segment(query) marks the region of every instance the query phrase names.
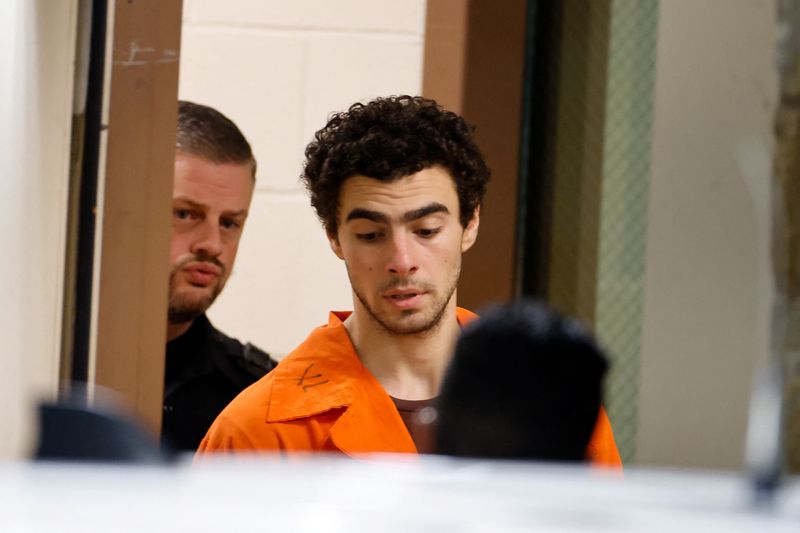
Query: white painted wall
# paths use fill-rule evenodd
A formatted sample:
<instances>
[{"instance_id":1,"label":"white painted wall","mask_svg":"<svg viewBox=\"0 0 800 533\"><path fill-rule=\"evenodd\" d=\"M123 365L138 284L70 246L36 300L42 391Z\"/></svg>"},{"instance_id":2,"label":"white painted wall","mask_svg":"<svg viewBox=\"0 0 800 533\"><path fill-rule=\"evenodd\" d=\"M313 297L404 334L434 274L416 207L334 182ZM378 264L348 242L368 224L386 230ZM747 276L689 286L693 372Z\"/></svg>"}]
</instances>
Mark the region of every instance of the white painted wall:
<instances>
[{"instance_id":1,"label":"white painted wall","mask_svg":"<svg viewBox=\"0 0 800 533\"><path fill-rule=\"evenodd\" d=\"M326 322L328 309L352 309L351 293L343 264L333 255L299 180L305 147L332 112L343 110L354 102L383 95L421 92L425 0L226 0L185 0L179 97L216 107L235 121L252 143L258 163L257 188L232 278L209 314L216 325L228 334L252 342L280 358L301 342L312 328Z\"/></svg>"},{"instance_id":2,"label":"white painted wall","mask_svg":"<svg viewBox=\"0 0 800 533\"><path fill-rule=\"evenodd\" d=\"M777 96L777 80L773 63L776 9L774 0L704 0L701 8L695 0L659 1L659 26L646 272L637 463L736 469L742 464L746 420L753 368L767 353L772 291L769 257L770 227L770 187L773 115Z\"/></svg>"},{"instance_id":3,"label":"white painted wall","mask_svg":"<svg viewBox=\"0 0 800 533\"><path fill-rule=\"evenodd\" d=\"M0 336L3 340L3 349L0 353L0 416L5 432L0 442L0 457L15 457L27 452L33 435L34 407L37 399L54 395L57 386L63 285L64 244L68 180L77 0L52 1L6 0L0 3L0 102L0 168L4 169L0 183L0 219L4 256L0 264L0 278L4 281L0 303Z\"/></svg>"}]
</instances>

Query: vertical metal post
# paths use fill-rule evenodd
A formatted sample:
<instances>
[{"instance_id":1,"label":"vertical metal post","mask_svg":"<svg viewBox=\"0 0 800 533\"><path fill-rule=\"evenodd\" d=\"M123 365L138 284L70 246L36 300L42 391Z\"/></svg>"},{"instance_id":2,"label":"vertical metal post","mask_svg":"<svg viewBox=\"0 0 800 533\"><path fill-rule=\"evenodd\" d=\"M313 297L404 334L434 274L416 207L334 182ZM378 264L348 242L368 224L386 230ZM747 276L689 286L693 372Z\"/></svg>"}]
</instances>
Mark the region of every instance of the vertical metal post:
<instances>
[{"instance_id":1,"label":"vertical metal post","mask_svg":"<svg viewBox=\"0 0 800 533\"><path fill-rule=\"evenodd\" d=\"M783 372L785 418L784 437L787 465L791 472L800 472L800 2L793 0L781 0L778 5L778 40L776 54L779 72L780 92L779 103L775 119L775 147L773 181L773 259L776 288L776 300L773 311L772 342L773 357L779 358Z\"/></svg>"}]
</instances>

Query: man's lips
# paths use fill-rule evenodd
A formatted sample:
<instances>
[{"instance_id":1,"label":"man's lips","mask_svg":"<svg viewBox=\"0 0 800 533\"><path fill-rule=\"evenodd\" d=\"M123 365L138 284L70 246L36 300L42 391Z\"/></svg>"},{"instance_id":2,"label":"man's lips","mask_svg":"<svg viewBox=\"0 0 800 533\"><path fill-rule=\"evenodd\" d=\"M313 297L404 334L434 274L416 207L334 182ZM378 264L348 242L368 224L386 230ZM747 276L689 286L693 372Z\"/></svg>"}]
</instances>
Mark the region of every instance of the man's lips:
<instances>
[{"instance_id":1,"label":"man's lips","mask_svg":"<svg viewBox=\"0 0 800 533\"><path fill-rule=\"evenodd\" d=\"M187 276L189 282L195 285L205 286L209 285L219 278L222 272L221 268L213 264L207 263L194 263L187 266L183 269Z\"/></svg>"},{"instance_id":2,"label":"man's lips","mask_svg":"<svg viewBox=\"0 0 800 533\"><path fill-rule=\"evenodd\" d=\"M409 308L417 306L422 298L426 293L425 291L417 289L396 289L382 293L383 298L395 306L402 308Z\"/></svg>"}]
</instances>

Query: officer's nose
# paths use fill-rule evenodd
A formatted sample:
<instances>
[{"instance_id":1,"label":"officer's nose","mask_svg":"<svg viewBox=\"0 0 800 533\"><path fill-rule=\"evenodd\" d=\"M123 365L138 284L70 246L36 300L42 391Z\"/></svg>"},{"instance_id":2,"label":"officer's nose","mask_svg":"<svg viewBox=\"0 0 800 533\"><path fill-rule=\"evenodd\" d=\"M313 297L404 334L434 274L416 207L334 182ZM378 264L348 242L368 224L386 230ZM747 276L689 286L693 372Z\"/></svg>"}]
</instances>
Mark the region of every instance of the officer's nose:
<instances>
[{"instance_id":1,"label":"officer's nose","mask_svg":"<svg viewBox=\"0 0 800 533\"><path fill-rule=\"evenodd\" d=\"M203 223L198 229L198 233L197 237L193 243L191 251L196 255L212 257L218 257L222 251L222 240L221 229L216 221L208 220Z\"/></svg>"}]
</instances>

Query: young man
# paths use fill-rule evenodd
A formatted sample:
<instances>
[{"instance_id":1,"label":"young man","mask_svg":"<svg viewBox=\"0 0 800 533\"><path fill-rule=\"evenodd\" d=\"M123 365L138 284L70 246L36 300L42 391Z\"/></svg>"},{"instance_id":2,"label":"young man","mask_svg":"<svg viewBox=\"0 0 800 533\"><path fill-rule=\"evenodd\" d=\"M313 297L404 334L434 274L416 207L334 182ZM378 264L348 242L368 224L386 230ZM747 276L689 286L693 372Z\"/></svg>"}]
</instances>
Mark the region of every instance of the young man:
<instances>
[{"instance_id":1,"label":"young man","mask_svg":"<svg viewBox=\"0 0 800 533\"><path fill-rule=\"evenodd\" d=\"M162 439L167 445L177 450L194 451L216 416L237 394L278 364L256 347L226 336L212 326L205 313L222 290L231 272L253 192L256 163L248 143L234 123L213 108L188 102L179 102L177 145L174 180L168 322Z\"/></svg>"},{"instance_id":2,"label":"young man","mask_svg":"<svg viewBox=\"0 0 800 533\"><path fill-rule=\"evenodd\" d=\"M378 99L333 116L308 147L303 178L334 253L345 262L353 293L353 313L331 313L328 324L317 329L271 374L243 392L219 416L200 446L200 453L221 450L269 450L287 452L336 451L351 455L372 452L432 452L431 426L415 416L435 401L461 327L475 315L456 306L456 286L459 278L462 254L474 244L478 233L480 205L490 174L464 120L424 98L402 96ZM605 415L600 418L595 460L618 464L619 459Z\"/></svg>"}]
</instances>

